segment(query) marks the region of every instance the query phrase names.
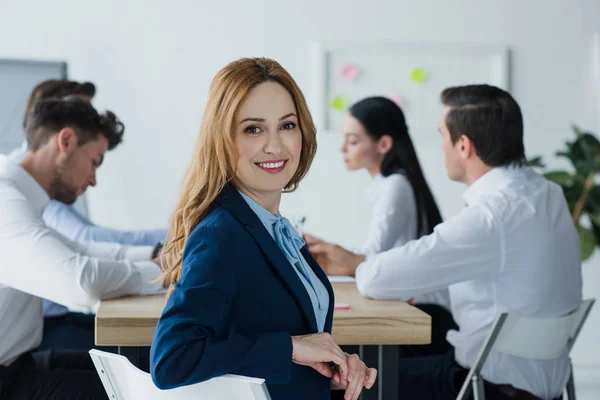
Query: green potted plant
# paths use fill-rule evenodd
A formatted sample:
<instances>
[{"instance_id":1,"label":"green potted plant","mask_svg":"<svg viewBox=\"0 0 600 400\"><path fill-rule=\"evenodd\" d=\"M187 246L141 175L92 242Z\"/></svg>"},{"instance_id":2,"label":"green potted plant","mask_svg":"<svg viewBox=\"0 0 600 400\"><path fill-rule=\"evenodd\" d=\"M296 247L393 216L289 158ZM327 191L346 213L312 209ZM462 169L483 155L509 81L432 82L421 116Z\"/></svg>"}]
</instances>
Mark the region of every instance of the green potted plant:
<instances>
[{"instance_id":1,"label":"green potted plant","mask_svg":"<svg viewBox=\"0 0 600 400\"><path fill-rule=\"evenodd\" d=\"M579 234L583 261L587 259L593 254L596 246L600 246L600 178L596 178L600 172L600 142L596 136L590 132L583 131L576 126L572 127L576 137L573 141L566 141L566 149L556 152L556 156L567 158L572 166L572 171L562 170L545 171L545 166L541 157L536 157L526 162L530 166L541 168L545 177L561 186Z\"/></svg>"}]
</instances>

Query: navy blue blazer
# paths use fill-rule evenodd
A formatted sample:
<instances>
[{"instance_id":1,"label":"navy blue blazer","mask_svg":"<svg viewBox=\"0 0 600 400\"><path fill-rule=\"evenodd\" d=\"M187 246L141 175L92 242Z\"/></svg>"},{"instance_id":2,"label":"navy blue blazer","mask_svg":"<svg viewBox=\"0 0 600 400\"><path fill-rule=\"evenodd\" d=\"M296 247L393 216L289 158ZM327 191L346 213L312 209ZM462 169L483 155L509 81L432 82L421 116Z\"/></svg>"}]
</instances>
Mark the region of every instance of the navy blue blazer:
<instances>
[{"instance_id":1,"label":"navy blue blazer","mask_svg":"<svg viewBox=\"0 0 600 400\"><path fill-rule=\"evenodd\" d=\"M311 368L292 363L292 349L291 336L309 334L318 332L314 311L308 294L294 269L259 219L232 185L227 185L217 199L208 215L196 226L185 245L181 276L167 302L156 329L151 350L151 375L157 387L164 389L197 383L229 373L266 379L272 400L330 399L330 380ZM328 290L330 299L324 331L331 332L334 301L332 288L325 274L305 247L301 251L307 262Z\"/></svg>"}]
</instances>

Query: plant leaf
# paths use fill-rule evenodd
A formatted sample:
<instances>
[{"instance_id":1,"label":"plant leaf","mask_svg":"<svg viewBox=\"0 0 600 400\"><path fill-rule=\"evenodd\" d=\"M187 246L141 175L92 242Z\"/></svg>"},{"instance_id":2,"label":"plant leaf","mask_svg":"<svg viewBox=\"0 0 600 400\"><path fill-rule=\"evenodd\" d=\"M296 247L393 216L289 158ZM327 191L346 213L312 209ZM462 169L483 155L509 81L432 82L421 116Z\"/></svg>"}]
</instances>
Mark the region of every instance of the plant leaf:
<instances>
[{"instance_id":1,"label":"plant leaf","mask_svg":"<svg viewBox=\"0 0 600 400\"><path fill-rule=\"evenodd\" d=\"M584 182L585 178L578 175L575 175L568 172L558 170L560 171L551 171L544 174L545 178L560 185L567 201L570 206L571 213L575 204L578 200L583 189Z\"/></svg>"},{"instance_id":2,"label":"plant leaf","mask_svg":"<svg viewBox=\"0 0 600 400\"><path fill-rule=\"evenodd\" d=\"M546 166L544 162L543 161L542 156L535 156L535 157L526 161L525 164L526 166L531 167L545 168Z\"/></svg>"},{"instance_id":3,"label":"plant leaf","mask_svg":"<svg viewBox=\"0 0 600 400\"><path fill-rule=\"evenodd\" d=\"M581 133L573 143L568 156L579 175L580 174L586 176L593 172L599 171L600 167L599 157L600 153L600 142L592 133Z\"/></svg>"},{"instance_id":4,"label":"plant leaf","mask_svg":"<svg viewBox=\"0 0 600 400\"><path fill-rule=\"evenodd\" d=\"M591 220L594 225L600 227L600 213L589 213L589 216Z\"/></svg>"},{"instance_id":5,"label":"plant leaf","mask_svg":"<svg viewBox=\"0 0 600 400\"><path fill-rule=\"evenodd\" d=\"M560 171L552 171L542 174L545 178L558 184L562 187L567 186L573 186L576 180L575 176L568 172L559 170Z\"/></svg>"},{"instance_id":6,"label":"plant leaf","mask_svg":"<svg viewBox=\"0 0 600 400\"><path fill-rule=\"evenodd\" d=\"M586 210L590 213L590 219L593 214L600 213L600 186L595 185L591 189L588 195L587 202ZM600 226L600 224L596 225Z\"/></svg>"},{"instance_id":7,"label":"plant leaf","mask_svg":"<svg viewBox=\"0 0 600 400\"><path fill-rule=\"evenodd\" d=\"M593 254L596 244L595 236L591 229L586 228L581 226L578 228L580 243L582 260L586 260Z\"/></svg>"}]
</instances>

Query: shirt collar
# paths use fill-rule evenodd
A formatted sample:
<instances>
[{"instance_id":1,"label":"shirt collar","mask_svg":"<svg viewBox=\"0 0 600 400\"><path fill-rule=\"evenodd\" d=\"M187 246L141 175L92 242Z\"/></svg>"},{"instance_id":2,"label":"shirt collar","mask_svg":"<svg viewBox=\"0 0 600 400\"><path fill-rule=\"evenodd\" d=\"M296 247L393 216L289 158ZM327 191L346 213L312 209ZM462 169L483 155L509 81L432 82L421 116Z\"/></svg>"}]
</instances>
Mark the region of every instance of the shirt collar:
<instances>
[{"instance_id":1,"label":"shirt collar","mask_svg":"<svg viewBox=\"0 0 600 400\"><path fill-rule=\"evenodd\" d=\"M274 230L273 225L281 218L280 214L274 215L248 196L240 191L238 191L242 197L257 216L263 224L269 233L273 238L274 234Z\"/></svg>"},{"instance_id":2,"label":"shirt collar","mask_svg":"<svg viewBox=\"0 0 600 400\"><path fill-rule=\"evenodd\" d=\"M48 204L50 199L47 193L35 179L23 168L20 165L9 160L7 156L0 154L0 176L12 182L14 185L31 203L38 214L42 215L43 211Z\"/></svg>"},{"instance_id":3,"label":"shirt collar","mask_svg":"<svg viewBox=\"0 0 600 400\"><path fill-rule=\"evenodd\" d=\"M518 174L524 171L524 167L505 166L503 167L496 167L489 171L478 179L472 184L471 184L463 194L463 198L467 205L469 206L477 203L482 196L493 191L501 189L507 186L510 180Z\"/></svg>"}]
</instances>

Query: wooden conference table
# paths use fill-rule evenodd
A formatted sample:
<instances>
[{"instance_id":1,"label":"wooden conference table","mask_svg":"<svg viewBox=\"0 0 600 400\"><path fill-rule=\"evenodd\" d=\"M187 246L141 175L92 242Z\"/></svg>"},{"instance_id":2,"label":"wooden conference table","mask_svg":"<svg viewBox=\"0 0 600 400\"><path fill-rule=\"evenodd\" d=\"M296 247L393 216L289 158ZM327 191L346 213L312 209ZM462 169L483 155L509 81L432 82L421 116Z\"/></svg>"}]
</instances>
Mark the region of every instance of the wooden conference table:
<instances>
[{"instance_id":1,"label":"wooden conference table","mask_svg":"<svg viewBox=\"0 0 600 400\"><path fill-rule=\"evenodd\" d=\"M359 294L354 283L333 283L336 304L346 304L351 307L346 310L335 310L332 335L338 345L351 346L348 350L357 352L368 366L376 366L379 372L377 385L369 391L364 391L363 399L398 399L397 379L399 352L398 345L415 345L431 343L431 317L420 310L404 302L394 301L379 301L366 298ZM164 307L165 299L163 294L153 296L136 296L102 301L96 315L95 343L100 346L117 346L120 354L127 356L134 364L138 364L139 347L150 347L158 319Z\"/></svg>"}]
</instances>

